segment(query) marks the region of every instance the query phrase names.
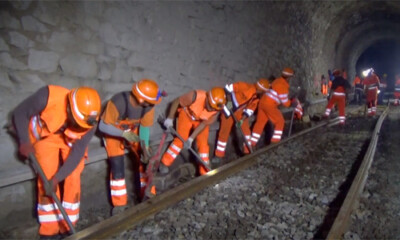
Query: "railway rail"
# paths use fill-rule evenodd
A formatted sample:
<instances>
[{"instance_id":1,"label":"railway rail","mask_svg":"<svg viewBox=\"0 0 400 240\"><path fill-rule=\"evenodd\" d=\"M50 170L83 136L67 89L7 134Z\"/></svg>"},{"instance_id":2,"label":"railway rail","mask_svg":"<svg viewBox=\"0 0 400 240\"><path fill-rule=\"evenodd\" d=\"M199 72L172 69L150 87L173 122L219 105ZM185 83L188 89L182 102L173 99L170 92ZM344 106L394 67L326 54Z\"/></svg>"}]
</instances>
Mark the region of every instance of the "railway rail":
<instances>
[{"instance_id":1,"label":"railway rail","mask_svg":"<svg viewBox=\"0 0 400 240\"><path fill-rule=\"evenodd\" d=\"M374 154L380 127L389 109L385 108L379 120L356 117L363 112L357 109L351 113L354 117L347 120L346 129L337 128L332 121L325 121L282 140L280 143L265 147L216 169L144 202L118 215L111 217L78 232L66 239L94 239L109 238L134 239L140 237L157 239L170 238L194 238L198 239L221 238L243 238L251 236L255 238L311 238L315 237L332 239L341 237L349 225L350 215L357 203L359 195L363 188ZM374 126L374 131L369 130Z\"/></svg>"}]
</instances>

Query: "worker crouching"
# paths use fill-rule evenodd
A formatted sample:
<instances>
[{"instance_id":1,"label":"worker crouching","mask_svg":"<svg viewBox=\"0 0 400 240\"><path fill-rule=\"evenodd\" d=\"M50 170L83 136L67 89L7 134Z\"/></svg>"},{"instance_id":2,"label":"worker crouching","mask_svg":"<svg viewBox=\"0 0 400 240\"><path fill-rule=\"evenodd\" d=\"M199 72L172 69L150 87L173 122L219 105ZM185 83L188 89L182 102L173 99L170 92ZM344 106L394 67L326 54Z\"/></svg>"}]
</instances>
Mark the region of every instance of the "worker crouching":
<instances>
[{"instance_id":1,"label":"worker crouching","mask_svg":"<svg viewBox=\"0 0 400 240\"><path fill-rule=\"evenodd\" d=\"M134 157L133 161L135 161L133 165L137 167L135 170L136 175L135 180L135 187L139 200L143 198L147 180L144 167L141 159L141 155L148 156L150 129L154 121L154 106L160 103L163 94L159 89L158 85L155 81L148 79L143 79L138 82L133 84L131 91L126 91L115 94L108 102L100 120L99 129L104 135L105 144L104 145L109 159L110 169L110 190L113 207L111 215L114 215L126 209L128 198L125 177L124 157L126 149L130 151ZM139 179L137 176L139 171Z\"/></svg>"}]
</instances>

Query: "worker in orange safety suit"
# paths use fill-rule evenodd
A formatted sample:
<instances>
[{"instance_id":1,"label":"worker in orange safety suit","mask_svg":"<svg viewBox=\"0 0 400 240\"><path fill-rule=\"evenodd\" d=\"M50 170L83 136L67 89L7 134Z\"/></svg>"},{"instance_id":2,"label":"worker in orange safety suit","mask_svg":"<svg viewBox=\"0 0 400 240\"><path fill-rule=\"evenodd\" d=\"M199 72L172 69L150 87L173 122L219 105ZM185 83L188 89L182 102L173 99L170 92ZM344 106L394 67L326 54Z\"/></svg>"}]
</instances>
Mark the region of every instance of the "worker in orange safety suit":
<instances>
[{"instance_id":1,"label":"worker in orange safety suit","mask_svg":"<svg viewBox=\"0 0 400 240\"><path fill-rule=\"evenodd\" d=\"M348 92L351 88L351 86L349 82L341 76L342 72L338 69L334 69L332 73L334 77L334 79L332 82L332 86L330 94L329 93L330 99L326 108L324 118L328 118L331 112L331 110L334 106L336 104L338 105L339 115L339 123L342 127L345 123L345 112L346 98L348 94Z\"/></svg>"},{"instance_id":2,"label":"worker in orange safety suit","mask_svg":"<svg viewBox=\"0 0 400 240\"><path fill-rule=\"evenodd\" d=\"M280 141L281 139L284 127L284 118L281 112L278 107L282 105L286 107L297 107L300 103L297 98L289 99L289 79L294 76L294 71L290 68L284 68L281 73L281 77L274 80L271 85L271 89L262 96L259 102L258 107L258 111L256 121L253 128L251 139L252 146L256 146L256 145L260 138L266 124L270 119L274 126L274 130L271 142L276 143Z\"/></svg>"},{"instance_id":3,"label":"worker in orange safety suit","mask_svg":"<svg viewBox=\"0 0 400 240\"><path fill-rule=\"evenodd\" d=\"M269 81L262 78L254 84L253 83L239 82L225 85L225 90L227 94L227 107L233 111L238 122L239 127L241 127L247 141L251 144L250 140L251 132L249 124L249 117L251 117L256 110L259 100L260 95L270 90L269 89ZM215 162L219 162L220 158L224 158L227 143L232 127L234 120L230 115L221 114L221 121L217 144L215 152ZM248 154L250 152L244 143L244 153Z\"/></svg>"},{"instance_id":4,"label":"worker in orange safety suit","mask_svg":"<svg viewBox=\"0 0 400 240\"><path fill-rule=\"evenodd\" d=\"M400 76L398 73L395 77L394 95L395 99L394 100L394 105L397 106L400 104L399 100L400 98Z\"/></svg>"},{"instance_id":5,"label":"worker in orange safety suit","mask_svg":"<svg viewBox=\"0 0 400 240\"><path fill-rule=\"evenodd\" d=\"M373 69L374 68L371 68L367 70L362 73L366 75L363 81L365 89L366 95L366 102L368 110L368 116L372 116L376 115L376 111L377 99L380 82L379 78L375 73Z\"/></svg>"},{"instance_id":6,"label":"worker in orange safety suit","mask_svg":"<svg viewBox=\"0 0 400 240\"><path fill-rule=\"evenodd\" d=\"M141 152L148 156L150 128L153 124L154 116L154 106L160 103L163 93L159 90L159 86L155 81L148 79L143 79L133 84L131 91L126 91L115 94L108 102L100 120L99 129L104 135L105 147L109 159L110 169L110 190L113 207L111 214L114 215L123 211L127 208L128 198L125 177L124 157L126 148L133 153L135 163L132 165L136 166L140 177L135 179L135 187L140 199L143 198L147 180L144 167L140 156Z\"/></svg>"},{"instance_id":7,"label":"worker in orange safety suit","mask_svg":"<svg viewBox=\"0 0 400 240\"><path fill-rule=\"evenodd\" d=\"M329 82L325 77L323 74L321 77L321 92L324 97L327 97L328 95L328 87L329 89L328 82Z\"/></svg>"},{"instance_id":8,"label":"worker in orange safety suit","mask_svg":"<svg viewBox=\"0 0 400 240\"><path fill-rule=\"evenodd\" d=\"M354 101L355 103L360 105L361 103L364 90L364 88L361 80L357 73L356 75L353 82L354 90Z\"/></svg>"},{"instance_id":9,"label":"worker in orange safety suit","mask_svg":"<svg viewBox=\"0 0 400 240\"><path fill-rule=\"evenodd\" d=\"M97 91L89 87L80 87L70 90L60 86L48 85L40 89L17 106L12 114L13 122L19 142L19 151L22 156L27 157L31 154L35 155L45 175L49 180L49 186L45 189L42 181L39 177L37 183L38 199L37 212L40 225L39 232L41 239L57 238L61 235L68 234L69 228L60 211L50 196L54 191L60 199L60 192L59 183L63 182L62 204L72 224L76 225L79 218L80 196L80 176L84 166L84 161L87 157L87 146L95 131L101 108L101 101ZM60 156L62 165L60 166Z\"/></svg>"},{"instance_id":10,"label":"worker in orange safety suit","mask_svg":"<svg viewBox=\"0 0 400 240\"><path fill-rule=\"evenodd\" d=\"M173 141L161 159L161 163L159 168L160 172L164 174L169 172L169 168L172 164L183 148L188 149L191 145L195 138L200 157L205 163L210 165L209 154L209 146L208 142L209 130L209 125L217 120L220 112L226 104L226 95L224 89L220 87L215 87L207 92L203 90L193 90L177 98L173 101L168 115L163 124L167 129L173 126L173 120L177 111L179 112L177 121L177 133L185 140L184 144L179 138L175 137ZM200 175L206 174L207 170L202 164L199 164L199 171ZM189 132L194 128L193 133Z\"/></svg>"}]
</instances>

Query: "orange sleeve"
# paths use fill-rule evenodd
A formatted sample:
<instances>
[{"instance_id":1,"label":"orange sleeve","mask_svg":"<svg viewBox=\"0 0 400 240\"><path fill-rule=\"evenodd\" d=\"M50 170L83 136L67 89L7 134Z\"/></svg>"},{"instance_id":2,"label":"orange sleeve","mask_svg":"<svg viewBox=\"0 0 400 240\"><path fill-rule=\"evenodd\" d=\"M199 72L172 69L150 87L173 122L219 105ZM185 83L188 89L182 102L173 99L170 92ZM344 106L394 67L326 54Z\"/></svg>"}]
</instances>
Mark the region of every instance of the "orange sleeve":
<instances>
[{"instance_id":1,"label":"orange sleeve","mask_svg":"<svg viewBox=\"0 0 400 240\"><path fill-rule=\"evenodd\" d=\"M102 116L102 120L107 124L115 124L117 121L119 117L119 113L116 107L112 101L109 101L107 104Z\"/></svg>"},{"instance_id":2,"label":"orange sleeve","mask_svg":"<svg viewBox=\"0 0 400 240\"><path fill-rule=\"evenodd\" d=\"M140 124L145 127L149 127L153 125L154 119L154 115L155 109L154 107L149 111L145 113L145 114L140 121Z\"/></svg>"},{"instance_id":3,"label":"orange sleeve","mask_svg":"<svg viewBox=\"0 0 400 240\"><path fill-rule=\"evenodd\" d=\"M189 106L194 102L193 100L195 93L195 91L193 90L179 97L179 100L180 106L185 107Z\"/></svg>"},{"instance_id":4,"label":"orange sleeve","mask_svg":"<svg viewBox=\"0 0 400 240\"><path fill-rule=\"evenodd\" d=\"M281 83L276 85L275 86L275 91L276 91L278 95L280 100L281 100L281 104L286 107L289 107L291 104L291 102L288 97L289 97L289 90L286 86Z\"/></svg>"}]
</instances>

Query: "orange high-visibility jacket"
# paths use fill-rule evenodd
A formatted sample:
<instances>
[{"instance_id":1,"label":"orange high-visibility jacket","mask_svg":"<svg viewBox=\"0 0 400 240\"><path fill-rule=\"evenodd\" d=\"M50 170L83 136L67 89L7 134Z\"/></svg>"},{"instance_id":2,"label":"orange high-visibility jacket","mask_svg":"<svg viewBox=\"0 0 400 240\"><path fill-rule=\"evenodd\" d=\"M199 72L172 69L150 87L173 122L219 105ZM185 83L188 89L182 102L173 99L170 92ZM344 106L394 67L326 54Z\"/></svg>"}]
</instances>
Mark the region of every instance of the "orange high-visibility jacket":
<instances>
[{"instance_id":1,"label":"orange high-visibility jacket","mask_svg":"<svg viewBox=\"0 0 400 240\"><path fill-rule=\"evenodd\" d=\"M29 127L31 136L30 138L32 142L37 141L61 129L66 122L68 117L66 109L68 101L67 96L70 90L60 86L50 85L48 87L49 91L49 95L47 104L44 110L40 114L40 116L35 116L31 118ZM69 145L73 143L74 141L79 139L91 129L85 130L87 131L76 132L66 127L63 132L65 136L66 140Z\"/></svg>"},{"instance_id":2,"label":"orange high-visibility jacket","mask_svg":"<svg viewBox=\"0 0 400 240\"><path fill-rule=\"evenodd\" d=\"M188 116L190 118L195 121L206 120L208 120L218 112L219 111L207 111L206 106L207 96L206 91L202 90L196 90L196 98L194 102L190 105L188 106L184 106L183 109Z\"/></svg>"},{"instance_id":3,"label":"orange high-visibility jacket","mask_svg":"<svg viewBox=\"0 0 400 240\"><path fill-rule=\"evenodd\" d=\"M373 73L372 74L368 76L364 79L363 84L366 86L367 90L377 90L380 84L380 81L377 75Z\"/></svg>"},{"instance_id":4,"label":"orange high-visibility jacket","mask_svg":"<svg viewBox=\"0 0 400 240\"><path fill-rule=\"evenodd\" d=\"M282 77L275 79L272 83L270 91L265 94L268 96L265 103L269 105L276 106L276 107L280 105L281 104L286 107L288 107L291 105L291 101L288 99L289 91L289 83Z\"/></svg>"},{"instance_id":5,"label":"orange high-visibility jacket","mask_svg":"<svg viewBox=\"0 0 400 240\"><path fill-rule=\"evenodd\" d=\"M226 90L231 93L233 103L236 108L239 108L243 106L245 107L244 112L249 116L251 116L254 112L257 107L258 102L259 100L256 95L256 88L254 84L243 82L238 82L231 84L227 84L225 87Z\"/></svg>"}]
</instances>

